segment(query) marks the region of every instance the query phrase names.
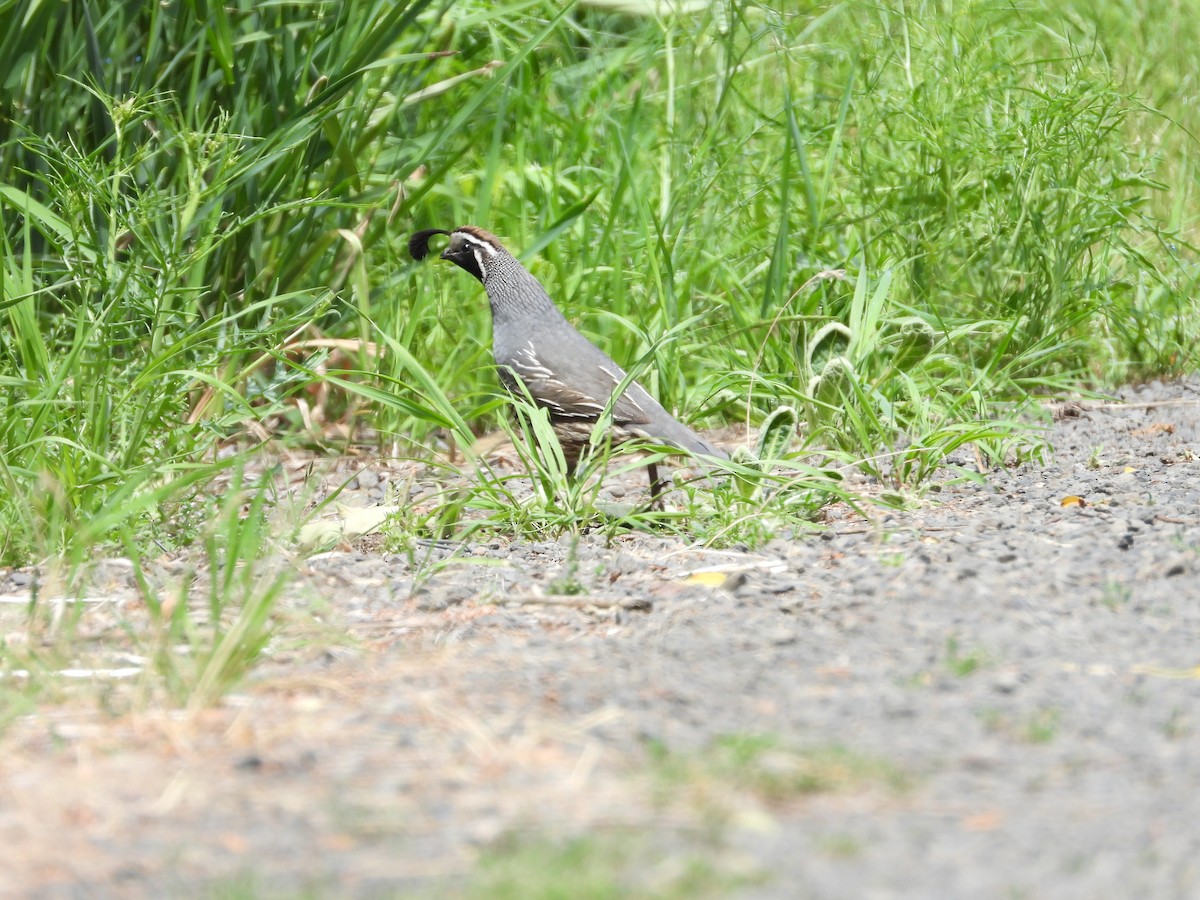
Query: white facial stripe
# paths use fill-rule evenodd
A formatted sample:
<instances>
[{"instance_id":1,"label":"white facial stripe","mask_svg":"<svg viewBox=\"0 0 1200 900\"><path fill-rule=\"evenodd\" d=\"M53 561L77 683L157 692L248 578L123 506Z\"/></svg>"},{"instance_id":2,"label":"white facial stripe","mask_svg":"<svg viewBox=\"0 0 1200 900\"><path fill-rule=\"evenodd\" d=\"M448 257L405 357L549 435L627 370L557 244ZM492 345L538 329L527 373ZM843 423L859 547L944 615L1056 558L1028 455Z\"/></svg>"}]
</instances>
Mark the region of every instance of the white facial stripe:
<instances>
[{"instance_id":1,"label":"white facial stripe","mask_svg":"<svg viewBox=\"0 0 1200 900\"><path fill-rule=\"evenodd\" d=\"M480 271L480 275L483 279L487 277L487 269L484 263L484 254L480 252L479 248L475 247L473 250L473 254L477 265Z\"/></svg>"},{"instance_id":2,"label":"white facial stripe","mask_svg":"<svg viewBox=\"0 0 1200 900\"><path fill-rule=\"evenodd\" d=\"M497 252L497 248L490 243L482 240L466 232L457 232L460 236L471 244L476 248L483 249L489 257L494 257ZM477 260L479 257L478 251L476 252Z\"/></svg>"}]
</instances>

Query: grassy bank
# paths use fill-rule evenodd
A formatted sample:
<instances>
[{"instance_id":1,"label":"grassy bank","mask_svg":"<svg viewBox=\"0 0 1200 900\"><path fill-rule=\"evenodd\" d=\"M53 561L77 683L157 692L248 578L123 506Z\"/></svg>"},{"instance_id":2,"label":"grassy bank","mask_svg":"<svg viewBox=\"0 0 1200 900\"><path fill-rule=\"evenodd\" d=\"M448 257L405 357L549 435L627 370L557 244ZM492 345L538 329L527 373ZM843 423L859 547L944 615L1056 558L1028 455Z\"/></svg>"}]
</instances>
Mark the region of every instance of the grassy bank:
<instances>
[{"instance_id":1,"label":"grassy bank","mask_svg":"<svg viewBox=\"0 0 1200 900\"><path fill-rule=\"evenodd\" d=\"M136 557L200 543L215 560L264 556L272 544L212 505L210 484L264 439L336 452L368 426L380 451L427 456L495 428L503 418L490 364L488 308L477 285L455 270L410 263L403 246L414 228L479 223L519 251L572 319L623 363L646 359L642 383L700 428L743 422L754 428L782 405L798 410L804 450L913 487L967 441L999 461L1023 434L1013 419L1030 397L1195 369L1197 362L1197 76L1189 51L1199 19L1192 3L1048 4L836 3L785 13L754 3L578 3L389 3L72 5L24 0L2 14L4 105L0 122L0 317L0 481L0 565L60 559L70 568L103 549ZM751 492L709 532L730 539L761 510ZM561 509L511 527L573 527ZM458 513L438 519L453 535Z\"/></svg>"}]
</instances>

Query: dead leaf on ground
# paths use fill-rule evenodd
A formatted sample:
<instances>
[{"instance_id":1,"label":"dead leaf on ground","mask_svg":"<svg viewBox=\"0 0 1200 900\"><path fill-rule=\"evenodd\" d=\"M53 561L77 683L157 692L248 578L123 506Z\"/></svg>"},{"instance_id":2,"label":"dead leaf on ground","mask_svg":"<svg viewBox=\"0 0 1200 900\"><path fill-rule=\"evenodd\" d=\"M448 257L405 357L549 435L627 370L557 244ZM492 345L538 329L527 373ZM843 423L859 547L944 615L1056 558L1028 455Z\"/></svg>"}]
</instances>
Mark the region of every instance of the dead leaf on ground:
<instances>
[{"instance_id":1,"label":"dead leaf on ground","mask_svg":"<svg viewBox=\"0 0 1200 900\"><path fill-rule=\"evenodd\" d=\"M1177 428L1173 423L1155 422L1133 430L1131 433L1136 436L1150 437L1159 434L1165 434L1170 435L1174 434Z\"/></svg>"},{"instance_id":2,"label":"dead leaf on ground","mask_svg":"<svg viewBox=\"0 0 1200 900\"><path fill-rule=\"evenodd\" d=\"M961 824L966 830L974 832L985 832L995 830L1003 825L1004 819L1003 812L992 810L964 817Z\"/></svg>"}]
</instances>

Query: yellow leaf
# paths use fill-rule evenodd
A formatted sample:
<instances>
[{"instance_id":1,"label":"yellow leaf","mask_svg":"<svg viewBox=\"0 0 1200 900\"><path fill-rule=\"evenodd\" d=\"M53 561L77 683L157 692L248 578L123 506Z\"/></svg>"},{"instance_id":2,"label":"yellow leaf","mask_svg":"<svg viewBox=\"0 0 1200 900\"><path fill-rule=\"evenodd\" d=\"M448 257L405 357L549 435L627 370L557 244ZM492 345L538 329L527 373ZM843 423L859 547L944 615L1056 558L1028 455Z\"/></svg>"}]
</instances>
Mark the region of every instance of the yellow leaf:
<instances>
[{"instance_id":1,"label":"yellow leaf","mask_svg":"<svg viewBox=\"0 0 1200 900\"><path fill-rule=\"evenodd\" d=\"M1200 679L1200 666L1190 669L1174 669L1149 665L1133 665L1130 670L1134 674L1138 674L1167 679L1182 679L1191 680Z\"/></svg>"},{"instance_id":2,"label":"yellow leaf","mask_svg":"<svg viewBox=\"0 0 1200 900\"><path fill-rule=\"evenodd\" d=\"M697 571L686 576L681 580L687 584L692 584L710 587L718 587L724 584L729 573L717 571Z\"/></svg>"}]
</instances>

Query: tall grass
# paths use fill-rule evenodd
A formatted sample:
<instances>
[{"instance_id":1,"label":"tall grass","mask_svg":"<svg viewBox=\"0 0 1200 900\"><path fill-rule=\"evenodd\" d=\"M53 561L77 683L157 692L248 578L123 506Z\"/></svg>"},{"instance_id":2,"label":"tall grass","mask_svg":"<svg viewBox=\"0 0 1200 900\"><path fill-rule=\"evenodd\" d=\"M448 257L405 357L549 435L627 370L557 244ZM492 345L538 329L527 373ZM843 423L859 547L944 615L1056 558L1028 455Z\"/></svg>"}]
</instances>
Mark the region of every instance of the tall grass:
<instances>
[{"instance_id":1,"label":"tall grass","mask_svg":"<svg viewBox=\"0 0 1200 900\"><path fill-rule=\"evenodd\" d=\"M858 279L893 273L882 320L897 323L915 316L932 328L939 352L908 360L914 385L888 375L875 386L883 395L875 410L898 433L914 427L901 414L910 394L939 400L932 416L958 420L967 412L958 397L981 393L992 403L1043 391L1185 369L1195 364L1196 321L1189 300L1197 269L1186 241L1195 213L1168 216L1158 154L1169 142L1143 140L1147 125L1173 134L1170 147L1191 145L1167 119L1137 100L1070 9L1054 15L993 4L884 6L851 3L792 17L750 4L664 21L580 11L587 31L555 49L557 65L517 74L458 164L459 178L437 185L423 205L422 225L483 221L516 246L539 250L534 270L577 317L623 359L637 359L654 338L688 315L703 314L704 327L660 352L647 380L671 407L739 419L752 392L752 421L806 389L810 375L802 364L813 336L829 321L847 321ZM476 364L486 357L487 309L456 273L423 271L405 292L429 318L429 337L459 361L430 353L446 371L464 375L458 395L486 393L492 382ZM1195 77L1174 53L1182 95L1194 90ZM849 274L800 290L815 275L834 268ZM865 362L882 375L895 369L877 354ZM437 64L449 73L472 62L448 58ZM454 333L469 336L460 346L445 346Z\"/></svg>"},{"instance_id":2,"label":"tall grass","mask_svg":"<svg viewBox=\"0 0 1200 900\"><path fill-rule=\"evenodd\" d=\"M199 488L262 421L280 438L306 436L292 399L321 379L334 388L328 415L372 423L388 451L428 453L495 426L501 414L489 362L489 312L477 285L455 270L411 265L402 247L413 227L482 223L519 251L573 319L624 363L656 350L642 383L696 425L762 420L784 403L800 409L805 440L903 483L920 482L965 440L1002 455L1014 405L1033 394L1186 370L1197 365L1196 264L1196 71L1166 20L1197 28L1165 0L1113 4L867 3L854 0L795 12L731 0L671 11L670 5L447 2L72 4L19 0L0 13L0 73L7 88L0 127L0 318L0 382L0 563L85 556L120 533L165 545L193 540L165 504ZM338 337L349 351L334 361L313 337ZM694 316L698 324L668 343L658 339Z\"/></svg>"}]
</instances>

